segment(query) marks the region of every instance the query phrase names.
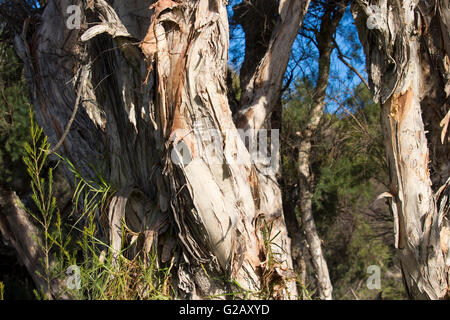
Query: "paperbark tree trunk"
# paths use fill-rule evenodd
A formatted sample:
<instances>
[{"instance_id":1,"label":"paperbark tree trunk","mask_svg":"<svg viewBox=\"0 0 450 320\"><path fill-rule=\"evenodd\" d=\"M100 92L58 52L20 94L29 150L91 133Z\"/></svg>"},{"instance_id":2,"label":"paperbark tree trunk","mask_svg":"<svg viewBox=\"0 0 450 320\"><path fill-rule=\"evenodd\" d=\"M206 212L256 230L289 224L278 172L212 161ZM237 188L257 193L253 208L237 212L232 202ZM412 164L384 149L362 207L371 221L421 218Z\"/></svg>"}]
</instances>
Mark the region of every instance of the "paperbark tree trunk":
<instances>
[{"instance_id":1,"label":"paperbark tree trunk","mask_svg":"<svg viewBox=\"0 0 450 320\"><path fill-rule=\"evenodd\" d=\"M313 185L313 179L311 171L311 162L312 140L317 131L324 112L326 93L330 71L331 54L333 50L333 41L336 30L342 18L347 6L346 1L336 3L324 5L324 13L321 19L320 29L317 33L317 43L319 54L319 66L318 77L313 95L313 106L310 112L308 121L305 129L302 133L301 140L298 150L298 157L299 191L300 223L304 232L318 284L318 292L321 299L332 300L332 286L324 253L323 252L320 238L317 231L312 211Z\"/></svg>"},{"instance_id":2,"label":"paperbark tree trunk","mask_svg":"<svg viewBox=\"0 0 450 320\"><path fill-rule=\"evenodd\" d=\"M256 133L262 128L279 134L281 130L281 99L283 79L289 60L291 49L309 5L310 0L281 0L277 7L272 0L247 0L234 7L234 22L241 25L245 33L245 57L240 72L242 95L239 105L234 115L235 124L239 129L246 130ZM286 223L290 223L290 235L293 240L290 245L289 250L296 253L296 260L302 261L300 256L302 248L300 235L296 232L297 228L294 211L283 212L281 191L277 181L277 177L279 169L278 162L280 158L279 150L275 149L276 154L271 154L275 159L276 166L269 169L260 162L256 166L260 185L265 195L262 205L270 209L265 211L285 216ZM258 139L257 133L248 137L254 141ZM299 271L303 273L304 269Z\"/></svg>"},{"instance_id":3,"label":"paperbark tree trunk","mask_svg":"<svg viewBox=\"0 0 450 320\"><path fill-rule=\"evenodd\" d=\"M296 298L297 294L290 252L290 244L281 208L281 197L277 183L266 183L273 175L270 168L263 175L240 137L232 118L226 95L226 71L228 56L228 22L224 0L158 0L148 9L148 1L62 1L49 1L35 30L16 36L16 49L25 62L36 118L54 144L60 139L72 114L78 91L81 95L80 107L60 151L88 178L95 178L94 167L118 190L110 204L108 237L114 249L121 248L118 222L123 214L135 231L145 238L144 243L153 242L162 264L175 255L177 288L181 297L198 298L225 293L228 289L225 281L213 280L233 278L254 297L267 290L273 298ZM301 1L281 1L282 17L278 24L283 28L294 18L297 29L306 10L291 12ZM278 32L271 49L289 56L290 46L284 39L293 29ZM81 29L67 29L67 23L72 18L66 8L74 4L81 7ZM284 73L282 68L274 67L269 55L266 61L271 67L271 72ZM281 80L276 79L273 91ZM268 99L264 93L258 99Z\"/></svg>"},{"instance_id":4,"label":"paperbark tree trunk","mask_svg":"<svg viewBox=\"0 0 450 320\"><path fill-rule=\"evenodd\" d=\"M381 119L390 174L390 189L388 195L395 221L395 241L401 263L405 285L410 297L416 299L444 299L449 297L449 277L450 259L448 250L449 244L449 194L450 190L449 169L450 152L447 129L449 117L450 76L449 72L450 34L450 10L448 1L417 1L412 0L394 1L369 1L356 1L352 8L361 41L365 50L370 84L375 100L382 104Z\"/></svg>"},{"instance_id":5,"label":"paperbark tree trunk","mask_svg":"<svg viewBox=\"0 0 450 320\"><path fill-rule=\"evenodd\" d=\"M235 116L236 125L240 128L258 130L262 128L270 128L270 116L279 105L279 101L283 79L289 59L292 46L307 10L310 2L309 0L280 0L278 10L278 22L273 29L270 40L265 53L259 61L254 73L250 76L242 77L245 78L242 96L240 109ZM259 55L254 55L245 60L253 59Z\"/></svg>"}]
</instances>

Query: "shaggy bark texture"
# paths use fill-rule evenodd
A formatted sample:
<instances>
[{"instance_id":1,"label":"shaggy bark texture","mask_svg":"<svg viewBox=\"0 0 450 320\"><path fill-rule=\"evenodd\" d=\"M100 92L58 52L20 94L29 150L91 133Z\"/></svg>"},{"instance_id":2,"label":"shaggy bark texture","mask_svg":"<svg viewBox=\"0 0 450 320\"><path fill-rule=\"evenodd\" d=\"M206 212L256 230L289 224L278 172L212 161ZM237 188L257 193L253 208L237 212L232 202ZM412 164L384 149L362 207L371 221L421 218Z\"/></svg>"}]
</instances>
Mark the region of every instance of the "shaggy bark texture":
<instances>
[{"instance_id":1,"label":"shaggy bark texture","mask_svg":"<svg viewBox=\"0 0 450 320\"><path fill-rule=\"evenodd\" d=\"M376 100L382 104L381 122L383 129L390 174L390 189L388 195L395 221L395 241L401 261L403 276L409 295L416 299L444 299L449 297L449 233L450 151L448 134L450 82L449 63L450 11L449 2L432 0L422 1L413 0L393 1L356 1L352 8L361 41L365 49L370 85Z\"/></svg>"},{"instance_id":2,"label":"shaggy bark texture","mask_svg":"<svg viewBox=\"0 0 450 320\"><path fill-rule=\"evenodd\" d=\"M62 138L75 108L79 107L59 151L76 165L84 177L95 179L94 168L118 190L111 201L107 224L101 230L116 251L124 246L118 234L120 222L125 220L131 230L140 237L144 254L152 247L158 252L159 263L165 263L175 256L176 286L181 297L196 298L222 294L231 290L225 280L233 278L254 297L267 291L274 298L296 298L297 294L288 238L281 204L281 194L275 178L276 165L255 161L243 142L233 121L226 94L226 72L228 57L228 22L225 2L221 0L164 0L154 1L149 9L149 1L138 0L122 1L87 1L49 0L38 24L28 27L27 22L15 40L16 50L24 61L37 120L54 144ZM279 94L292 43L310 1L280 1L279 9L280 19L276 25L269 48L251 80L246 99L250 109L258 110L258 114L246 128L260 129L273 108L274 97ZM67 29L67 7L74 4L81 7L81 29Z\"/></svg>"}]
</instances>

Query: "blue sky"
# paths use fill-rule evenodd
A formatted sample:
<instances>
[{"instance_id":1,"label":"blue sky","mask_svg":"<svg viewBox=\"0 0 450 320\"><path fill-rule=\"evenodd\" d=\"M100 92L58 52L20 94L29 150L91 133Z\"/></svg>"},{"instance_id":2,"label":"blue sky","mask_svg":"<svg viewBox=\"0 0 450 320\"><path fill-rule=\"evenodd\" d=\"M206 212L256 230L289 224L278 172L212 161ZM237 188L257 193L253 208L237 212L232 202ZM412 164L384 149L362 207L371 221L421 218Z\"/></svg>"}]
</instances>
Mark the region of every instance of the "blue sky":
<instances>
[{"instance_id":1,"label":"blue sky","mask_svg":"<svg viewBox=\"0 0 450 320\"><path fill-rule=\"evenodd\" d=\"M336 41L342 52L349 58L347 61L361 73L367 81L367 76L365 66L365 56L359 41L356 28L349 8L347 8L336 35ZM316 80L318 65L317 59L318 53L316 46L307 39L299 35L294 43L289 64L287 69L287 73L293 73L295 78L301 78L307 76ZM328 94L330 96L336 97L340 100L344 100L350 95L346 92L361 84L360 78L351 71L341 61L338 57L337 50L334 50L332 55L331 70L329 81ZM242 29L238 28L230 35L230 40L229 63L235 69L239 70L243 60L245 51L245 37ZM338 104L331 99L327 99L327 111L332 112L336 111ZM232 15L232 5L240 1L234 0L228 6L228 11L230 18ZM310 57L296 64L297 60L306 55ZM292 83L291 89L293 89Z\"/></svg>"}]
</instances>

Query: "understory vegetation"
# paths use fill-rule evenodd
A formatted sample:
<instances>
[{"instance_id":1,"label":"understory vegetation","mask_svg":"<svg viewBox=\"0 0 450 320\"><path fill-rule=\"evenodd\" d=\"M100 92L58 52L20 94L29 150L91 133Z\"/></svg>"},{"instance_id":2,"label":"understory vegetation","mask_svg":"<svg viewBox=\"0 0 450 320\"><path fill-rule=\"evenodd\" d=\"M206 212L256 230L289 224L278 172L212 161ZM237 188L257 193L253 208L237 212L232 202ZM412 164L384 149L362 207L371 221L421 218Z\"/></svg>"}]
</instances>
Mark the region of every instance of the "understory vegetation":
<instances>
[{"instance_id":1,"label":"understory vegetation","mask_svg":"<svg viewBox=\"0 0 450 320\"><path fill-rule=\"evenodd\" d=\"M402 286L400 269L394 255L393 232L393 222L387 206L383 200L377 200L377 196L385 190L388 179L379 121L379 106L370 99L370 91L362 84L355 89L353 96L323 118L319 134L314 139L312 167L314 178L313 212L322 240L336 299L374 299L378 292L367 289L366 282L368 276L367 269L371 264L381 267L383 296L387 299L405 299L405 293ZM296 149L301 138L302 127L312 105L311 88L313 82L309 79L303 79L297 82L295 92L285 98L283 113L282 155L283 173L282 185L285 202L298 203L296 167ZM310 265L307 278L313 283L314 274ZM314 285L309 287L314 291Z\"/></svg>"},{"instance_id":2,"label":"understory vegetation","mask_svg":"<svg viewBox=\"0 0 450 320\"><path fill-rule=\"evenodd\" d=\"M13 182L14 189L25 199L23 205L40 228L40 244L45 254L42 260L43 272L40 276L50 285L57 279L65 279L74 289L64 291L69 297L79 299L175 299L176 292L172 287L171 265L161 266L154 255L146 258L139 256L130 260L123 257L117 259L112 250L98 238L99 233L94 218L107 214L108 203L115 191L99 174L98 181L85 181L71 162L57 155L48 155L49 143L30 113L29 104L21 91L25 90L22 75L16 77L3 82L2 93L5 97L0 103L2 115L0 130L13 133L9 135L2 135L1 162L15 164L10 166L2 166L2 185ZM383 298L400 299L405 297L399 268L394 257L392 223L387 207L382 201L375 201L387 180L384 156L381 143L379 120L379 106L371 101L368 89L361 85L357 87L352 98L341 108L326 114L320 134L315 137L313 164L315 191L313 201L313 208L329 267L336 299L374 299L378 292L366 288L367 268L371 265L381 266ZM283 177L280 181L285 201L297 203L297 187L295 149L301 136L302 124L308 115L312 82L308 79L298 79L294 91L283 99L282 162ZM35 288L29 277L15 259L13 251L2 244L0 261L5 261L0 274L0 298L45 299L40 288ZM305 299L313 299L315 295L314 273L306 255L307 283L298 282ZM239 283L233 283L236 290L222 297L245 298L246 293L239 289ZM76 182L72 188L65 178L65 171L70 173ZM18 63L12 51L8 51L10 63ZM1 73L5 78L11 69L3 68ZM22 270L19 274L16 268L9 268L12 263ZM17 69L17 73L21 75L23 70Z\"/></svg>"},{"instance_id":3,"label":"understory vegetation","mask_svg":"<svg viewBox=\"0 0 450 320\"><path fill-rule=\"evenodd\" d=\"M13 43L6 36L0 43L0 213L9 204L3 194L12 190L36 228L35 240L42 255L35 270L44 287L38 287L9 241L0 234L0 300L29 299L49 299L48 291L57 292L56 298L88 300L170 300L179 298L176 266L181 253L161 259L161 249L153 236L149 251L134 250L144 237L128 227L124 214L120 219L121 250L114 249L111 243L111 204L121 188L112 184L98 168L90 168L96 179L86 179L78 166L57 150L53 151L47 137L35 118L25 76L24 64L15 53ZM325 111L313 136L310 158L312 201L312 212L333 287L333 300L408 299L403 283L400 264L395 254L393 218L385 199L378 197L388 189L389 175L380 120L380 105L372 100L372 95L364 79L355 79L353 71L332 69L325 101ZM292 228L287 220L289 236L299 244L292 254L299 299L310 300L320 299L316 272L301 223L300 204L302 200L299 190L299 149L314 108L318 53L310 47L316 38L324 5L313 1L316 5L306 19L298 37L307 42L294 45L296 60L291 57L281 93L279 114L271 119L280 123L280 170L276 177L282 193L283 210L295 220ZM271 299L279 290L275 269L280 265L274 247L278 233L272 231L272 224L261 219L260 229L263 240L264 263L261 267L261 290L251 293L228 274L220 279L210 279L210 269L200 265L211 283L220 282L229 290L204 299ZM239 59L243 54L242 31L237 31L239 23L230 20L232 37L227 79L227 95L233 115L238 109L245 90L240 86ZM347 10L334 38L332 64L338 60L335 49L339 50L339 58L364 64L357 52L361 51L356 34L344 30L351 19L351 11ZM366 285L373 266L380 269L381 285L374 289ZM346 93L339 97L334 86L344 86ZM346 43L346 47L339 49L337 43ZM173 222L168 233L175 234ZM302 62L306 69L298 71Z\"/></svg>"}]
</instances>

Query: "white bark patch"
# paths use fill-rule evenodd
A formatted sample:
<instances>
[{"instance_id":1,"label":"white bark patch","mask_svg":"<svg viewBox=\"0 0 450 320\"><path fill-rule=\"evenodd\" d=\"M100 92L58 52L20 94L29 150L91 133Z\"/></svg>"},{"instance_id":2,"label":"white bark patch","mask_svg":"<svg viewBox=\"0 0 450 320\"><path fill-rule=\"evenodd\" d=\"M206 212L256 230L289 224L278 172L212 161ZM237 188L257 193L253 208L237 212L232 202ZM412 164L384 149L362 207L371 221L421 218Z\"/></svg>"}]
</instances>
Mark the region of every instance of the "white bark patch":
<instances>
[{"instance_id":1,"label":"white bark patch","mask_svg":"<svg viewBox=\"0 0 450 320\"><path fill-rule=\"evenodd\" d=\"M440 108L440 101L449 99L445 89L448 84L448 70L438 80L443 69L434 66L444 64L449 54L442 45L448 37L448 31L426 25L447 20L432 8L440 7L437 2L405 1L371 1L371 5L378 5L383 15L387 17L387 28L368 30L365 26L368 2L360 0L355 2L352 8L361 41L365 49L370 81L376 100L380 100L382 107L382 124L385 135L386 150L389 164L391 184L390 188L392 211L398 215L396 226L396 241L409 294L415 298L444 299L447 295L449 284L449 271L446 267L442 248L445 242L444 217L448 215L445 209L448 205L448 199L440 200L439 191L435 194L433 190L437 190L439 186L433 186L431 175L435 172L441 176L434 181L446 181L450 172L445 170L445 147L440 146L442 140L441 131L436 130L436 124L425 123L432 111L427 108ZM439 52L442 61L436 58L430 61L429 56L422 54L425 45L430 52ZM441 161L429 165L430 159L434 162L443 157ZM433 131L427 133L426 126Z\"/></svg>"}]
</instances>

